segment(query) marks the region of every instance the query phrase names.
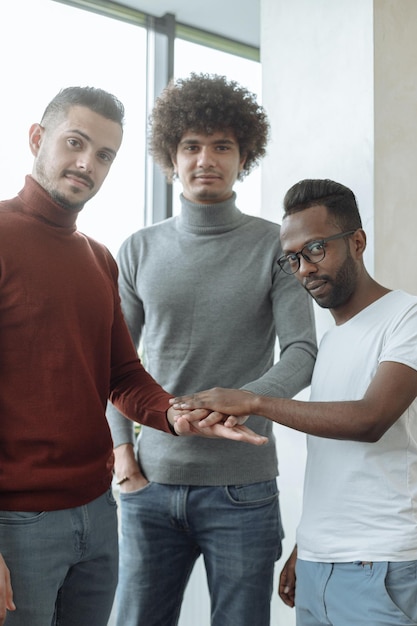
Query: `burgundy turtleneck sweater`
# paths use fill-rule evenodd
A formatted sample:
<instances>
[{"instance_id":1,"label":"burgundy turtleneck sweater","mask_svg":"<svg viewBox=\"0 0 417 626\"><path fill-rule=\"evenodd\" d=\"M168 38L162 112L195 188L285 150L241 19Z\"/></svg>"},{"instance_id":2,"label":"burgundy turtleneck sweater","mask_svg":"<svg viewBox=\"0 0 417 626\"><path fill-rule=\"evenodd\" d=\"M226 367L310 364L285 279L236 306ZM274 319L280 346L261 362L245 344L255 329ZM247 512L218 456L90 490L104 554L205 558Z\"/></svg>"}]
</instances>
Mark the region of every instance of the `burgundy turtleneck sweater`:
<instances>
[{"instance_id":1,"label":"burgundy turtleneck sweater","mask_svg":"<svg viewBox=\"0 0 417 626\"><path fill-rule=\"evenodd\" d=\"M117 287L117 265L105 247L77 231L75 223L77 214L59 206L32 177L28 176L23 190L14 199L0 203L0 510L54 510L82 505L103 494L111 484L113 463L112 442L105 414L108 397L124 414L141 423L170 433L166 415L170 396L161 389L140 364L121 312Z\"/></svg>"}]
</instances>

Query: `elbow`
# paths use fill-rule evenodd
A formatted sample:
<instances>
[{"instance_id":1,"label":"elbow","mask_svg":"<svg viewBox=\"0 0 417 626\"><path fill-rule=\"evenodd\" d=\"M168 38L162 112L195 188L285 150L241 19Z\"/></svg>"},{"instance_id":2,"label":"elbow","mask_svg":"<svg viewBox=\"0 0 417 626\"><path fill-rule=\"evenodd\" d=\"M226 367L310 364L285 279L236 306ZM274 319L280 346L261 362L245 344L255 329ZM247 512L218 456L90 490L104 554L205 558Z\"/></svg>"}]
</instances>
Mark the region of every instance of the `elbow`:
<instances>
[{"instance_id":1,"label":"elbow","mask_svg":"<svg viewBox=\"0 0 417 626\"><path fill-rule=\"evenodd\" d=\"M382 434L379 434L371 432L370 433L366 433L362 436L356 440L365 443L377 443L382 436Z\"/></svg>"},{"instance_id":2,"label":"elbow","mask_svg":"<svg viewBox=\"0 0 417 626\"><path fill-rule=\"evenodd\" d=\"M362 428L356 439L358 441L366 443L377 443L382 437L385 433L386 429L381 428L381 424L369 424L366 428Z\"/></svg>"}]
</instances>

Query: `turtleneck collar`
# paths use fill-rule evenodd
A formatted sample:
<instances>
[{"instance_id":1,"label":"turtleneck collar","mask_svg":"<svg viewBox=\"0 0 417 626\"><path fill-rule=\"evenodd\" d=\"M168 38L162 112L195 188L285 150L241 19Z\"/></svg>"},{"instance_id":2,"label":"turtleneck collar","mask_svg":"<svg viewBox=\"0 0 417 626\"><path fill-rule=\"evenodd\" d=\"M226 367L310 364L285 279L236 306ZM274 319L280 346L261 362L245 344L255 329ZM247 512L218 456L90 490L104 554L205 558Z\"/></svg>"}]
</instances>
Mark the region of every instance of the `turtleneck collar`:
<instances>
[{"instance_id":1,"label":"turtleneck collar","mask_svg":"<svg viewBox=\"0 0 417 626\"><path fill-rule=\"evenodd\" d=\"M27 175L25 179L25 186L18 194L23 204L23 212L43 221L52 226L69 229L72 231L76 230L76 220L79 213L65 209L53 200L49 194L31 175Z\"/></svg>"},{"instance_id":2,"label":"turtleneck collar","mask_svg":"<svg viewBox=\"0 0 417 626\"><path fill-rule=\"evenodd\" d=\"M223 233L232 230L238 226L244 217L242 213L236 206L236 194L235 193L227 200L219 203L209 204L198 204L188 201L182 193L180 197L182 208L181 213L178 217L180 227L190 233L206 235Z\"/></svg>"}]
</instances>

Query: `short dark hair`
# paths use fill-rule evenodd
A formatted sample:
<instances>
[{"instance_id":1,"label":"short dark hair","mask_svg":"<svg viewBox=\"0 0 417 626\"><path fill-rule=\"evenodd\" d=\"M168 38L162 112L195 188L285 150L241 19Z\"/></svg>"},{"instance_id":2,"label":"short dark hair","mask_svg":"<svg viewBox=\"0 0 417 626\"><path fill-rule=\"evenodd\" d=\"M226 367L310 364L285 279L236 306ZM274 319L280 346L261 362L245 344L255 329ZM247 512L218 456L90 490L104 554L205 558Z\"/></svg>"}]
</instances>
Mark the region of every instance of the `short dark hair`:
<instances>
[{"instance_id":1,"label":"short dark hair","mask_svg":"<svg viewBox=\"0 0 417 626\"><path fill-rule=\"evenodd\" d=\"M317 205L322 205L326 207L329 213L335 220L337 224L343 231L354 230L362 227L362 223L356 199L354 193L347 187L337 182L327 179L304 179L292 186L287 192L284 198L284 218L289 215Z\"/></svg>"},{"instance_id":2,"label":"short dark hair","mask_svg":"<svg viewBox=\"0 0 417 626\"><path fill-rule=\"evenodd\" d=\"M269 133L269 124L265 110L257 103L255 95L234 81L230 81L224 76L213 74L199 74L193 73L188 77L171 81L158 98L149 119L149 142L150 152L167 177L167 181L172 181L174 170L172 160L176 153L178 145L185 132L192 131L209 135L219 131L228 130L233 132L239 145L240 154L247 157L240 178L246 176L258 163L265 154Z\"/></svg>"},{"instance_id":3,"label":"short dark hair","mask_svg":"<svg viewBox=\"0 0 417 626\"><path fill-rule=\"evenodd\" d=\"M55 120L67 112L72 106L83 106L88 108L98 114L119 124L123 128L125 110L123 104L113 95L99 88L74 86L62 89L51 101L46 108L41 119L41 124Z\"/></svg>"}]
</instances>

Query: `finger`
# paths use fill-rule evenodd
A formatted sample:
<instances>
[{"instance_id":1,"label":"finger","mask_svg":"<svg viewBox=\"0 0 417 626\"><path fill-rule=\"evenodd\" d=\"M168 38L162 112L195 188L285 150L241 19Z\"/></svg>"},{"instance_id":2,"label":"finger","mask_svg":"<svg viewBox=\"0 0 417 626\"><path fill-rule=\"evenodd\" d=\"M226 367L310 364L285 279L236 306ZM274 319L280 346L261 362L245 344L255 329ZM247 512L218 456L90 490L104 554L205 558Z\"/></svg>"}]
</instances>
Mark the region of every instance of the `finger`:
<instances>
[{"instance_id":1,"label":"finger","mask_svg":"<svg viewBox=\"0 0 417 626\"><path fill-rule=\"evenodd\" d=\"M206 418L210 415L210 410L206 409L196 409L189 411L186 413L188 421L194 422L200 422Z\"/></svg>"},{"instance_id":2,"label":"finger","mask_svg":"<svg viewBox=\"0 0 417 626\"><path fill-rule=\"evenodd\" d=\"M189 435L193 434L192 427L192 423L187 420L186 416L181 416L177 418L176 419L174 425L174 429L177 434L182 436Z\"/></svg>"},{"instance_id":3,"label":"finger","mask_svg":"<svg viewBox=\"0 0 417 626\"><path fill-rule=\"evenodd\" d=\"M196 408L193 404L192 402L183 400L173 399L175 400L170 400L174 409L177 410L192 410Z\"/></svg>"},{"instance_id":4,"label":"finger","mask_svg":"<svg viewBox=\"0 0 417 626\"><path fill-rule=\"evenodd\" d=\"M268 438L260 435L251 430L245 426L241 425L238 425L232 428L226 427L222 424L216 424L211 427L212 432L219 436L237 441L243 442L250 443L254 445L263 445L268 442Z\"/></svg>"},{"instance_id":5,"label":"finger","mask_svg":"<svg viewBox=\"0 0 417 626\"><path fill-rule=\"evenodd\" d=\"M206 411L210 414L203 419L199 420L199 426L204 427L209 427L214 425L218 423L223 423L227 420L228 416L222 413L216 411L210 412ZM194 411L191 413L193 414L196 412Z\"/></svg>"},{"instance_id":6,"label":"finger","mask_svg":"<svg viewBox=\"0 0 417 626\"><path fill-rule=\"evenodd\" d=\"M289 594L281 593L280 591L279 596L284 603L285 604L291 608L293 608L295 605L294 598L294 594L287 593Z\"/></svg>"},{"instance_id":7,"label":"finger","mask_svg":"<svg viewBox=\"0 0 417 626\"><path fill-rule=\"evenodd\" d=\"M199 394L195 394L188 396L182 396L169 400L175 410L184 410L204 409L205 405L204 401Z\"/></svg>"},{"instance_id":8,"label":"finger","mask_svg":"<svg viewBox=\"0 0 417 626\"><path fill-rule=\"evenodd\" d=\"M233 427L238 424L242 425L246 422L249 417L249 415L242 416L238 417L233 415L230 415L223 424L227 427Z\"/></svg>"},{"instance_id":9,"label":"finger","mask_svg":"<svg viewBox=\"0 0 417 626\"><path fill-rule=\"evenodd\" d=\"M268 438L258 434L244 426L235 426L234 428L226 427L222 424L216 424L210 427L199 427L199 422L190 422L184 417L180 417L175 423L174 428L178 435L185 436L194 434L211 438L224 438L236 441L249 443L253 445L263 445L268 442Z\"/></svg>"}]
</instances>

